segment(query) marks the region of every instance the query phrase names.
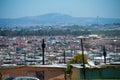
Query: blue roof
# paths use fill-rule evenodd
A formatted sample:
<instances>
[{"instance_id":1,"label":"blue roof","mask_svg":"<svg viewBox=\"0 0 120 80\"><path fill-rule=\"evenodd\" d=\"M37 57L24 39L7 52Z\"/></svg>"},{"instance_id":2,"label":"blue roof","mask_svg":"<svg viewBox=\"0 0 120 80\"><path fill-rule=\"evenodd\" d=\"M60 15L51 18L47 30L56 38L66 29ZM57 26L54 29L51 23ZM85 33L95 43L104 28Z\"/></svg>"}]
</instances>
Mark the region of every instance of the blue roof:
<instances>
[{"instance_id":1,"label":"blue roof","mask_svg":"<svg viewBox=\"0 0 120 80\"><path fill-rule=\"evenodd\" d=\"M51 37L48 39L52 40L56 40L56 38L55 37Z\"/></svg>"}]
</instances>

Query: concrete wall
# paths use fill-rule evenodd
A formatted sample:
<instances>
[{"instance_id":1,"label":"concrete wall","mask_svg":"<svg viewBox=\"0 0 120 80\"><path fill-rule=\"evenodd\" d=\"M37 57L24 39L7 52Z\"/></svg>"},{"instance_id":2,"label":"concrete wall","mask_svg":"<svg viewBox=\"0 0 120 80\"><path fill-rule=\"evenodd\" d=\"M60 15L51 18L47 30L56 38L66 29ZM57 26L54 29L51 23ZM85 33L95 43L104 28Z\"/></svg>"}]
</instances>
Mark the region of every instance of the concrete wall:
<instances>
[{"instance_id":1,"label":"concrete wall","mask_svg":"<svg viewBox=\"0 0 120 80\"><path fill-rule=\"evenodd\" d=\"M2 79L3 79L10 76L29 76L36 77L36 72L44 72L44 80L64 80L64 68L60 68L50 67L35 67L21 66L23 67L19 67L7 68L0 68L0 72L2 75Z\"/></svg>"},{"instance_id":2,"label":"concrete wall","mask_svg":"<svg viewBox=\"0 0 120 80\"><path fill-rule=\"evenodd\" d=\"M87 68L86 71L86 79L91 79L89 80L94 79L120 79L120 68ZM83 79L83 72L82 68L77 68L73 67L71 71L72 71L71 76L71 80L78 80Z\"/></svg>"}]
</instances>

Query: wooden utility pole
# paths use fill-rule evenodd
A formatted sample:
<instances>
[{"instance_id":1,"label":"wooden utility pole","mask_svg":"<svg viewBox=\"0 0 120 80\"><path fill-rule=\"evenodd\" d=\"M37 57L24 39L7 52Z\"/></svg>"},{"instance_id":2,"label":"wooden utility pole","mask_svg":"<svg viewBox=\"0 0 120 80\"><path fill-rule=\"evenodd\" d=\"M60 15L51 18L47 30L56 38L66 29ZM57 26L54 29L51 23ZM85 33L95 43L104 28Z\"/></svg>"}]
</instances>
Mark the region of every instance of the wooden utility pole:
<instances>
[{"instance_id":1,"label":"wooden utility pole","mask_svg":"<svg viewBox=\"0 0 120 80\"><path fill-rule=\"evenodd\" d=\"M86 79L86 73L85 68L84 55L84 51L83 44L83 40L81 38L81 45L82 55L83 67L83 71L84 79Z\"/></svg>"},{"instance_id":2,"label":"wooden utility pole","mask_svg":"<svg viewBox=\"0 0 120 80\"><path fill-rule=\"evenodd\" d=\"M104 62L106 65L106 51L105 46L103 46L103 50Z\"/></svg>"},{"instance_id":3,"label":"wooden utility pole","mask_svg":"<svg viewBox=\"0 0 120 80\"><path fill-rule=\"evenodd\" d=\"M44 55L45 47L44 38L42 41L42 46L41 44L42 50L42 52L43 56L42 54L43 60L42 61L44 66L45 62Z\"/></svg>"}]
</instances>

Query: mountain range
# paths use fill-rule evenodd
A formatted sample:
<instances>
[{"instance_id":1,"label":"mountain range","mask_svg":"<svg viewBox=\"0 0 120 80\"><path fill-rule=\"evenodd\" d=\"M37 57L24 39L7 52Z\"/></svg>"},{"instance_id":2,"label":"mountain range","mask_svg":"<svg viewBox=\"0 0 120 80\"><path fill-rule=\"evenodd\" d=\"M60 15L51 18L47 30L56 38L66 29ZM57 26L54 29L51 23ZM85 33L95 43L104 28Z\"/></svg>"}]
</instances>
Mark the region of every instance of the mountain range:
<instances>
[{"instance_id":1,"label":"mountain range","mask_svg":"<svg viewBox=\"0 0 120 80\"><path fill-rule=\"evenodd\" d=\"M0 19L0 26L3 25L1 26L6 25L16 25L14 26L19 25L25 25L29 26L32 25L36 25L51 24L75 24L82 25L97 24L107 24L120 23L120 18L105 18L97 17L99 18L95 17L97 18L87 17L75 17L68 15L56 13L50 13L46 14L38 16L33 16L18 18L4 18Z\"/></svg>"}]
</instances>

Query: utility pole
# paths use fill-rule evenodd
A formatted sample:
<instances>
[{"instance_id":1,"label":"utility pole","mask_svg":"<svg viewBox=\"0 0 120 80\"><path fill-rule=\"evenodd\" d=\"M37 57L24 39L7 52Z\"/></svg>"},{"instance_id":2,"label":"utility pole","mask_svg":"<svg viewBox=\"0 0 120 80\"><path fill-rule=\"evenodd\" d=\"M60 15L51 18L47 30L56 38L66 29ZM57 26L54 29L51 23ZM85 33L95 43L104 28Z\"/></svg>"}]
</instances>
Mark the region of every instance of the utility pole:
<instances>
[{"instance_id":1,"label":"utility pole","mask_svg":"<svg viewBox=\"0 0 120 80\"><path fill-rule=\"evenodd\" d=\"M103 50L104 62L106 65L106 51L105 46L103 46Z\"/></svg>"},{"instance_id":2,"label":"utility pole","mask_svg":"<svg viewBox=\"0 0 120 80\"><path fill-rule=\"evenodd\" d=\"M42 58L43 56L42 60L43 58L42 62L43 60L43 66L45 63L44 56L45 46L44 39L42 39L42 46L41 44L42 50L42 55L43 53Z\"/></svg>"},{"instance_id":3,"label":"utility pole","mask_svg":"<svg viewBox=\"0 0 120 80\"><path fill-rule=\"evenodd\" d=\"M66 63L66 59L65 50L64 48L64 54L63 52L64 58L64 65Z\"/></svg>"},{"instance_id":4,"label":"utility pole","mask_svg":"<svg viewBox=\"0 0 120 80\"><path fill-rule=\"evenodd\" d=\"M2 73L0 73L0 80L2 80Z\"/></svg>"},{"instance_id":5,"label":"utility pole","mask_svg":"<svg viewBox=\"0 0 120 80\"><path fill-rule=\"evenodd\" d=\"M64 54L63 52L64 58L64 64L66 64L66 57L65 53L66 53L64 48ZM65 73L64 74L65 80L67 80L66 71L66 67L65 69Z\"/></svg>"},{"instance_id":6,"label":"utility pole","mask_svg":"<svg viewBox=\"0 0 120 80\"><path fill-rule=\"evenodd\" d=\"M84 79L86 79L86 75L85 68L84 55L84 51L83 44L83 40L81 38L81 45L82 55L83 67L83 71Z\"/></svg>"}]
</instances>

